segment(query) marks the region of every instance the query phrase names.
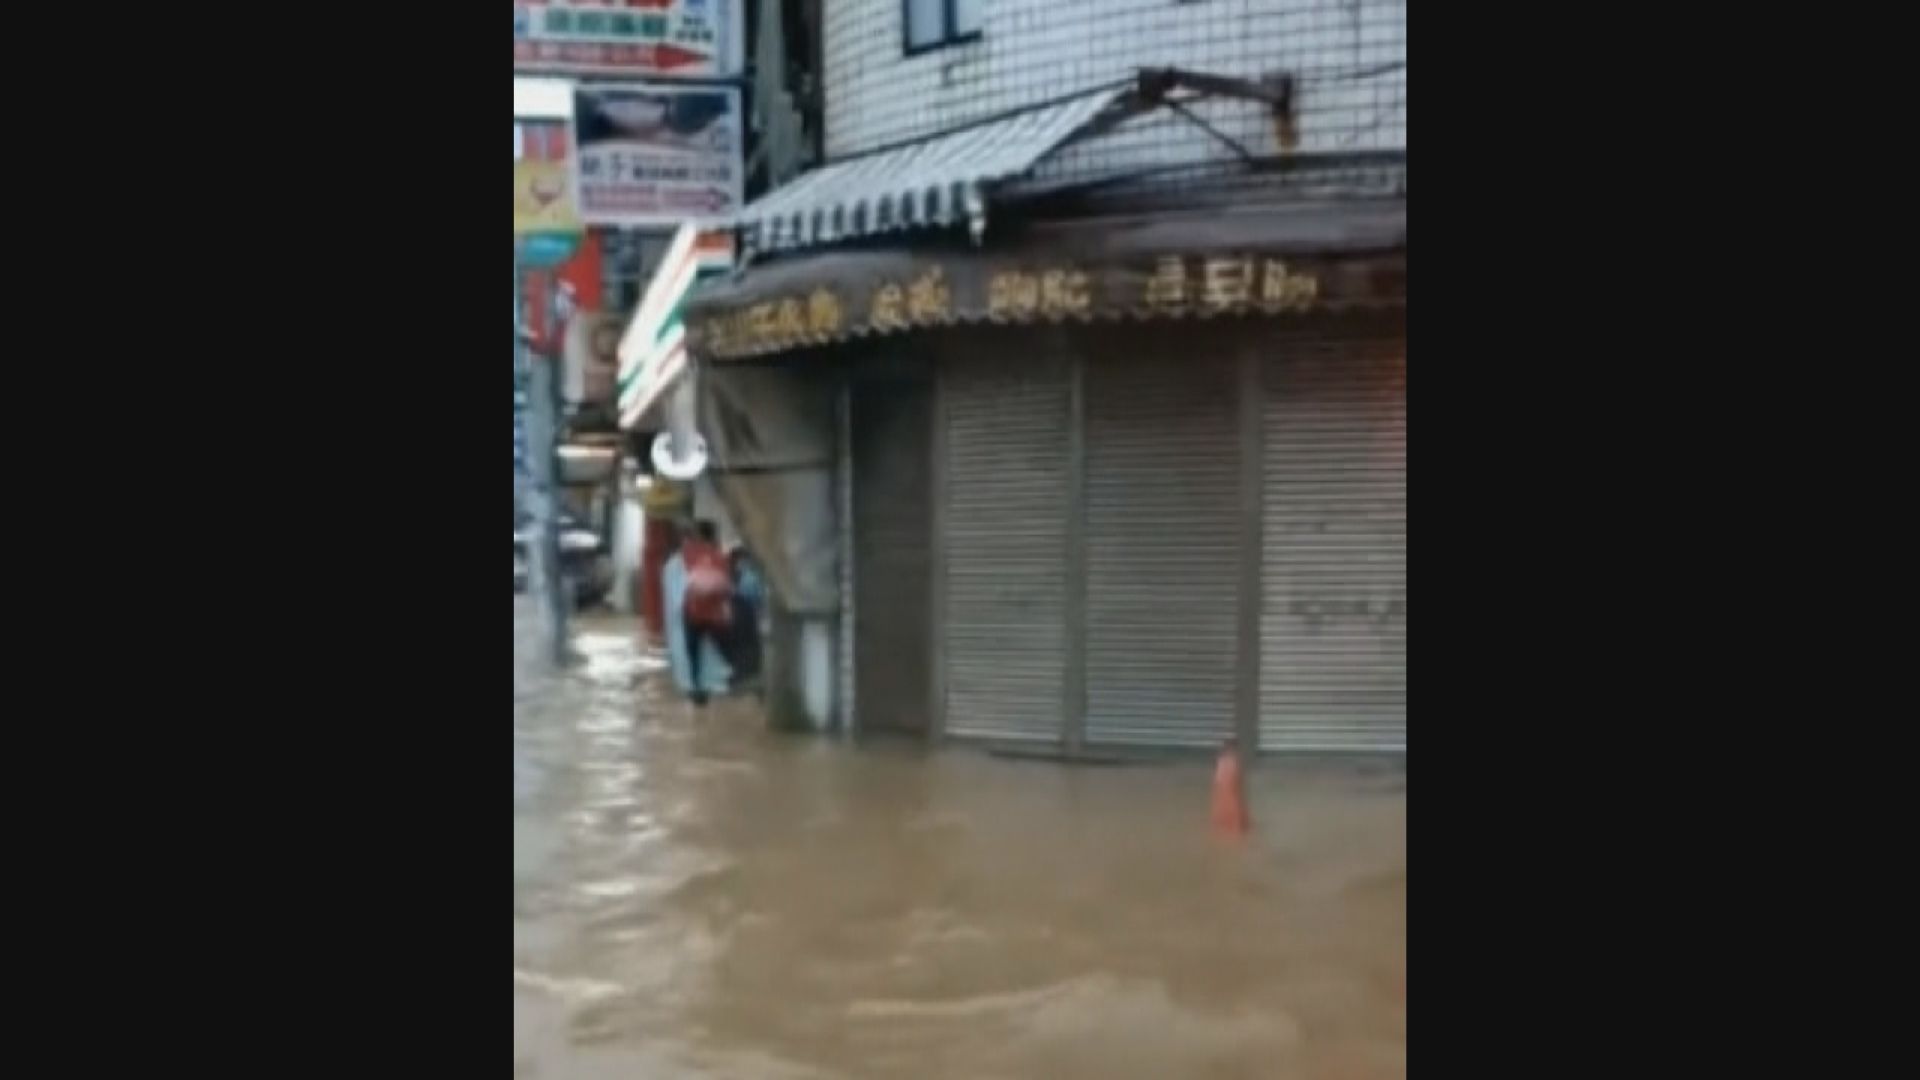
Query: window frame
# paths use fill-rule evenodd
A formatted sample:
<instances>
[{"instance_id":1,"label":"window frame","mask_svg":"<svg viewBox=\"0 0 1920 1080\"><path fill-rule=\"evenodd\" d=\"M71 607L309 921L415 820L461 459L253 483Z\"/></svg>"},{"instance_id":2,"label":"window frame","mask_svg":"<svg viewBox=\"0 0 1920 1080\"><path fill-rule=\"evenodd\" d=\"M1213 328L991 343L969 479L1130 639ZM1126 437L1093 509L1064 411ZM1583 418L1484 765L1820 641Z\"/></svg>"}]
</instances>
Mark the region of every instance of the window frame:
<instances>
[{"instance_id":1,"label":"window frame","mask_svg":"<svg viewBox=\"0 0 1920 1080\"><path fill-rule=\"evenodd\" d=\"M908 57L923 55L951 47L977 42L983 39L984 33L986 0L979 0L981 7L981 28L964 34L956 33L958 0L941 0L942 25L940 38L928 44L916 46L912 41L910 8L911 0L899 0L902 17L902 36L903 56Z\"/></svg>"}]
</instances>

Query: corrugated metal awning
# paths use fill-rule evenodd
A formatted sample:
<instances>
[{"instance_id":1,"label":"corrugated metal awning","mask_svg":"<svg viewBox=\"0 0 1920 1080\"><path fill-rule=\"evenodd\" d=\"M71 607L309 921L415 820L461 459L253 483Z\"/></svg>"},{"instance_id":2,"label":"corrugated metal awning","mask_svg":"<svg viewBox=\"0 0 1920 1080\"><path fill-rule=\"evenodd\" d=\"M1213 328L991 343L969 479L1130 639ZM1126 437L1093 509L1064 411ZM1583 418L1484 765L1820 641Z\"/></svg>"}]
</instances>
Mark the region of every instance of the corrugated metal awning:
<instances>
[{"instance_id":1,"label":"corrugated metal awning","mask_svg":"<svg viewBox=\"0 0 1920 1080\"><path fill-rule=\"evenodd\" d=\"M992 183L1023 176L1048 154L1074 137L1133 87L1129 84L1098 90L922 141L830 164L801 177L744 208L730 223L750 249L768 253L883 233L984 221L986 190Z\"/></svg>"}]
</instances>

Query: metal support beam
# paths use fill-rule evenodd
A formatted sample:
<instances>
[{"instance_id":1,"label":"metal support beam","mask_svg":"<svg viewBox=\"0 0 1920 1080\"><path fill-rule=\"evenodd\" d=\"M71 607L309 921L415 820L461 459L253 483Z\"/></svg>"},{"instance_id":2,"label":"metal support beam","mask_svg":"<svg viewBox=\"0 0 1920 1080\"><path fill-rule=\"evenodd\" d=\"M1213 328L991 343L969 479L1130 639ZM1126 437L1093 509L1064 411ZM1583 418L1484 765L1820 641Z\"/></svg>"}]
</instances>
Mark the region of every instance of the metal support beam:
<instances>
[{"instance_id":1,"label":"metal support beam","mask_svg":"<svg viewBox=\"0 0 1920 1080\"><path fill-rule=\"evenodd\" d=\"M930 646L929 683L930 697L928 733L931 742L937 743L945 739L947 728L948 645L946 636L948 600L949 520L948 373L949 353L937 349L932 356L932 401L930 431L930 572Z\"/></svg>"},{"instance_id":2,"label":"metal support beam","mask_svg":"<svg viewBox=\"0 0 1920 1080\"><path fill-rule=\"evenodd\" d=\"M1252 755L1258 750L1263 584L1264 548L1264 384L1263 355L1257 347L1247 346L1236 356L1237 371L1240 505L1238 573L1241 585L1237 629L1235 731L1243 755Z\"/></svg>"},{"instance_id":3,"label":"metal support beam","mask_svg":"<svg viewBox=\"0 0 1920 1080\"><path fill-rule=\"evenodd\" d=\"M1204 132L1233 151L1244 163L1250 166L1258 165L1255 156L1242 144L1226 134L1197 114L1182 102L1169 100L1167 107Z\"/></svg>"},{"instance_id":4,"label":"metal support beam","mask_svg":"<svg viewBox=\"0 0 1920 1080\"><path fill-rule=\"evenodd\" d=\"M836 430L835 492L837 496L836 520L837 567L840 587L839 636L840 655L836 658L837 708L841 733L852 738L859 734L856 688L855 616L857 592L859 585L854 558L854 479L852 430L853 386L851 376L843 376L836 394L835 412Z\"/></svg>"},{"instance_id":5,"label":"metal support beam","mask_svg":"<svg viewBox=\"0 0 1920 1080\"><path fill-rule=\"evenodd\" d=\"M1258 80L1253 80L1195 72L1174 68L1145 68L1139 73L1139 89L1143 98L1155 102L1163 101L1174 89L1188 89L1201 94L1262 102L1277 110L1292 111L1295 81L1291 75L1277 75Z\"/></svg>"},{"instance_id":6,"label":"metal support beam","mask_svg":"<svg viewBox=\"0 0 1920 1080\"><path fill-rule=\"evenodd\" d=\"M1066 574L1065 579L1065 628L1066 658L1064 686L1064 747L1068 757L1079 757L1085 751L1087 718L1087 593L1087 441L1086 437L1087 365L1084 351L1068 332L1055 326L1046 332L1054 339L1048 351L1068 365Z\"/></svg>"},{"instance_id":7,"label":"metal support beam","mask_svg":"<svg viewBox=\"0 0 1920 1080\"><path fill-rule=\"evenodd\" d=\"M1236 150L1245 161L1252 162L1254 157L1241 146L1207 124L1169 96L1175 89L1185 89L1204 97L1221 97L1263 103L1270 108L1276 141L1283 152L1290 152L1299 144L1296 111L1296 79L1290 74L1280 73L1253 80L1195 72L1174 68L1141 69L1136 93L1145 103L1166 104Z\"/></svg>"}]
</instances>

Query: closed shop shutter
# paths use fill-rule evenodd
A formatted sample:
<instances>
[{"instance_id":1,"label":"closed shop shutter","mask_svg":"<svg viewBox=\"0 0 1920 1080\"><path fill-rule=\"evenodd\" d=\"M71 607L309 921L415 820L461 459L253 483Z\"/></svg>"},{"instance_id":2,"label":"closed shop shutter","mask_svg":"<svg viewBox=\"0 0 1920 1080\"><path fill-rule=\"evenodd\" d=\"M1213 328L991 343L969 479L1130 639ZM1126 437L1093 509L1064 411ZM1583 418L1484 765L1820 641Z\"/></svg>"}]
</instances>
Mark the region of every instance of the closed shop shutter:
<instances>
[{"instance_id":1,"label":"closed shop shutter","mask_svg":"<svg viewBox=\"0 0 1920 1080\"><path fill-rule=\"evenodd\" d=\"M835 717L842 732L855 732L855 669L854 636L857 592L854 581L852 422L852 385L844 385L836 406L836 459L835 478L836 562L840 617L837 628L836 654ZM768 685L780 685L770 679Z\"/></svg>"},{"instance_id":2,"label":"closed shop shutter","mask_svg":"<svg viewBox=\"0 0 1920 1080\"><path fill-rule=\"evenodd\" d=\"M1240 496L1236 371L1230 351L1189 329L1179 337L1135 330L1129 339L1102 340L1091 351L1086 370L1086 737L1090 744L1214 747L1234 731L1239 604Z\"/></svg>"},{"instance_id":3,"label":"closed shop shutter","mask_svg":"<svg viewBox=\"0 0 1920 1080\"><path fill-rule=\"evenodd\" d=\"M941 387L945 451L943 645L946 732L952 736L1002 740L1058 741L1062 738L1066 664L1065 638L1069 388L1065 363L1010 351L984 357L973 351L943 366Z\"/></svg>"},{"instance_id":4,"label":"closed shop shutter","mask_svg":"<svg viewBox=\"0 0 1920 1080\"><path fill-rule=\"evenodd\" d=\"M852 502L854 575L854 709L856 729L864 733L882 731L925 732L930 703L931 517L930 509L931 387L926 382L861 382L853 387L851 426L853 474Z\"/></svg>"},{"instance_id":5,"label":"closed shop shutter","mask_svg":"<svg viewBox=\"0 0 1920 1080\"><path fill-rule=\"evenodd\" d=\"M1370 336L1349 333L1345 338L1284 338L1266 350L1263 438L1263 595L1260 688L1260 748L1269 751L1404 751L1406 734L1406 494L1404 338L1386 331Z\"/></svg>"}]
</instances>

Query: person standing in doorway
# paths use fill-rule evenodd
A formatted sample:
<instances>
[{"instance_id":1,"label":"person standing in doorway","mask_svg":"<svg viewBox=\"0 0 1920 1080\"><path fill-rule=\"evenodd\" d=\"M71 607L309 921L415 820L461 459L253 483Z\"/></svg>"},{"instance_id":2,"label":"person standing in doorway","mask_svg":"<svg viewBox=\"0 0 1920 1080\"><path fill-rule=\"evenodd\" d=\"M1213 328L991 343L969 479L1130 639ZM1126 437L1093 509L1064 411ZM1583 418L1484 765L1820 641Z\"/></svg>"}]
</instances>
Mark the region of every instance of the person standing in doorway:
<instances>
[{"instance_id":1,"label":"person standing in doorway","mask_svg":"<svg viewBox=\"0 0 1920 1080\"><path fill-rule=\"evenodd\" d=\"M729 633L728 663L732 666L736 687L741 681L750 680L758 676L761 664L760 620L765 600L764 585L751 557L743 547L735 546L728 554L733 581L732 618Z\"/></svg>"},{"instance_id":2,"label":"person standing in doorway","mask_svg":"<svg viewBox=\"0 0 1920 1080\"><path fill-rule=\"evenodd\" d=\"M684 538L679 553L685 569L685 591L680 614L683 624L691 677L691 700L697 705L705 704L708 696L702 677L702 653L707 642L712 642L723 661L727 660L734 588L727 558L719 546L716 528L711 521L702 520L696 523L690 534Z\"/></svg>"}]
</instances>

